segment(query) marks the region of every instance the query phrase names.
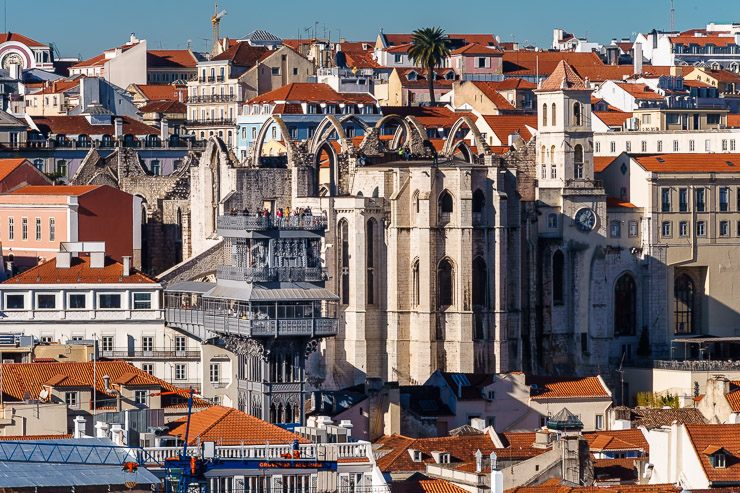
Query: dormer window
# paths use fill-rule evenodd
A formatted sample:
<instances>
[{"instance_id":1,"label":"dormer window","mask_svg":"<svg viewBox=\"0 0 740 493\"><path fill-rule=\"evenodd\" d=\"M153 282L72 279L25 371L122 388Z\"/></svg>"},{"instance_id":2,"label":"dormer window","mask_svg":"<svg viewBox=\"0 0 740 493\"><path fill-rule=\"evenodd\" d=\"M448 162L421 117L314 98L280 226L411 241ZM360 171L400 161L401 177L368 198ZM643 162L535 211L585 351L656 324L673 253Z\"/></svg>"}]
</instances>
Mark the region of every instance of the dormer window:
<instances>
[{"instance_id":1,"label":"dormer window","mask_svg":"<svg viewBox=\"0 0 740 493\"><path fill-rule=\"evenodd\" d=\"M411 81L414 81L418 79L418 75L415 71L411 70L407 75L407 79Z\"/></svg>"},{"instance_id":2,"label":"dormer window","mask_svg":"<svg viewBox=\"0 0 740 493\"><path fill-rule=\"evenodd\" d=\"M445 74L445 79L448 80L453 80L454 78L454 72L450 71Z\"/></svg>"},{"instance_id":3,"label":"dormer window","mask_svg":"<svg viewBox=\"0 0 740 493\"><path fill-rule=\"evenodd\" d=\"M714 467L717 468L725 468L726 466L726 455L723 453L718 453L714 455Z\"/></svg>"},{"instance_id":4,"label":"dormer window","mask_svg":"<svg viewBox=\"0 0 740 493\"><path fill-rule=\"evenodd\" d=\"M418 450L410 449L408 451L411 457L413 462L418 462L416 463L422 462L422 451Z\"/></svg>"},{"instance_id":5,"label":"dormer window","mask_svg":"<svg viewBox=\"0 0 740 493\"><path fill-rule=\"evenodd\" d=\"M316 114L317 112L316 105L314 104L308 104L307 107L307 113L310 114Z\"/></svg>"}]
</instances>

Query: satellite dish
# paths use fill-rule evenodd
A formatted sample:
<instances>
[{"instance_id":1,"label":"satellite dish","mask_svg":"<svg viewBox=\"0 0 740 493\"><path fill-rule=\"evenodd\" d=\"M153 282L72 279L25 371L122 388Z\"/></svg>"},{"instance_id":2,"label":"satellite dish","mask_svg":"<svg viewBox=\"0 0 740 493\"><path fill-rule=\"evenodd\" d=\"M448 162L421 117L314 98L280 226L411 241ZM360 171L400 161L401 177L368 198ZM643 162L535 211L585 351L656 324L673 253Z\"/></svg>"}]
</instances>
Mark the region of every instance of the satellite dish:
<instances>
[{"instance_id":1,"label":"satellite dish","mask_svg":"<svg viewBox=\"0 0 740 493\"><path fill-rule=\"evenodd\" d=\"M48 390L45 388L44 388L40 391L39 395L39 398L42 400L46 400L49 394Z\"/></svg>"}]
</instances>

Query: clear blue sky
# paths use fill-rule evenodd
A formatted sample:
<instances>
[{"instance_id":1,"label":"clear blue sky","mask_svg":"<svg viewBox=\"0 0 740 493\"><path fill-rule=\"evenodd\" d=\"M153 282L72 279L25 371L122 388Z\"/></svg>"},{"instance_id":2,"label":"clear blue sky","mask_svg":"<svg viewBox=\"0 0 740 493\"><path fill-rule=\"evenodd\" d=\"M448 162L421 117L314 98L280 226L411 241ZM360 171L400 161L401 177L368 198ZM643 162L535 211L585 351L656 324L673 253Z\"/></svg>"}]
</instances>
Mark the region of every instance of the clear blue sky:
<instances>
[{"instance_id":1,"label":"clear blue sky","mask_svg":"<svg viewBox=\"0 0 740 493\"><path fill-rule=\"evenodd\" d=\"M563 2L548 0L503 1L499 0L361 0L356 2L329 0L220 0L219 9L228 9L228 14L221 23L221 36L240 37L255 29L264 29L285 38L306 37L304 30L319 22L318 34L323 35L324 24L334 40L340 35L350 40L374 40L381 26L385 32L409 32L417 27L440 26L450 33L465 32L498 34L503 41L510 41L512 33L520 43L526 41L542 47L550 46L554 26L595 41L608 42L613 37L629 37L635 32L670 28L670 0L624 0L613 2L602 0L567 0ZM150 49L167 49L184 48L189 39L195 51L206 51L211 38L210 16L214 10L211 0L72 0L64 2L44 0L30 4L16 0L2 0L7 2L7 28L43 43L54 42L63 56L81 56L85 59L99 54L105 49L123 44L133 31L141 39L147 39ZM680 30L704 27L709 22L740 21L740 0L676 0L676 28ZM43 14L30 12L37 7Z\"/></svg>"}]
</instances>

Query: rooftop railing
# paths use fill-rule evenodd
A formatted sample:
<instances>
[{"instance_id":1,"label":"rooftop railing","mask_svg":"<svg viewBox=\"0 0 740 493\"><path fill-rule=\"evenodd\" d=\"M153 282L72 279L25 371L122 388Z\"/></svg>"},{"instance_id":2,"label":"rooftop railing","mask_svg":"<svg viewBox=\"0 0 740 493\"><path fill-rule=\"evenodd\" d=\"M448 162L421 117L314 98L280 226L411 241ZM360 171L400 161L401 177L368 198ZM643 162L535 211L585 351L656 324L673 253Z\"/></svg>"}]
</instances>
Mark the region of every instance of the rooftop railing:
<instances>
[{"instance_id":1,"label":"rooftop railing","mask_svg":"<svg viewBox=\"0 0 740 493\"><path fill-rule=\"evenodd\" d=\"M270 215L252 214L239 214L219 216L217 222L217 228L227 230L260 230L275 229L296 230L300 229L313 230L322 230L326 228L327 224L326 216L305 214L301 215L292 215L284 217L279 217Z\"/></svg>"},{"instance_id":2,"label":"rooftop railing","mask_svg":"<svg viewBox=\"0 0 740 493\"><path fill-rule=\"evenodd\" d=\"M217 279L252 282L315 282L327 280L327 270L320 267L293 267L271 268L249 268L233 266L217 266Z\"/></svg>"}]
</instances>

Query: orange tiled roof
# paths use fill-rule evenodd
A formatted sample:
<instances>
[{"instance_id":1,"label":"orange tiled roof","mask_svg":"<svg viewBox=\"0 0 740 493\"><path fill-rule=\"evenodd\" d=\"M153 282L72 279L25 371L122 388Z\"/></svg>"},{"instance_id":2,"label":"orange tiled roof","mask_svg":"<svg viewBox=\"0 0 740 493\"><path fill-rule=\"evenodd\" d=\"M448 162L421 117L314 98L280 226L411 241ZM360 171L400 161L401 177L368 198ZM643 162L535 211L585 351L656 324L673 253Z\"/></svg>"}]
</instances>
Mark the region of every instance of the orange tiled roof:
<instances>
[{"instance_id":1,"label":"orange tiled roof","mask_svg":"<svg viewBox=\"0 0 740 493\"><path fill-rule=\"evenodd\" d=\"M0 436L0 441L8 441L31 440L43 440L64 439L68 439L73 438L72 434L49 434L47 435L32 435Z\"/></svg>"},{"instance_id":2,"label":"orange tiled roof","mask_svg":"<svg viewBox=\"0 0 740 493\"><path fill-rule=\"evenodd\" d=\"M633 157L646 171L657 172L690 173L712 172L729 173L735 173L740 172L740 157L736 154L722 154L718 153L702 154L675 153L671 154L638 155Z\"/></svg>"},{"instance_id":3,"label":"orange tiled roof","mask_svg":"<svg viewBox=\"0 0 740 493\"><path fill-rule=\"evenodd\" d=\"M508 136L513 133L518 132L525 142L531 141L532 134L527 127L536 129L538 124L538 120L536 115L483 115L482 117L497 137L501 143L508 144Z\"/></svg>"},{"instance_id":4,"label":"orange tiled roof","mask_svg":"<svg viewBox=\"0 0 740 493\"><path fill-rule=\"evenodd\" d=\"M195 445L200 437L200 441L214 441L224 445L244 444L249 445L270 443L275 444L291 444L296 440L300 443L310 443L310 441L300 436L236 409L219 406L211 406L209 408L191 415L189 437L190 445ZM170 425L170 435L185 435L187 416L174 421Z\"/></svg>"},{"instance_id":5,"label":"orange tiled roof","mask_svg":"<svg viewBox=\"0 0 740 493\"><path fill-rule=\"evenodd\" d=\"M141 92L147 100L157 101L166 100L178 100L178 91L177 86L171 85L156 85L134 84L133 86Z\"/></svg>"},{"instance_id":6,"label":"orange tiled roof","mask_svg":"<svg viewBox=\"0 0 740 493\"><path fill-rule=\"evenodd\" d=\"M727 119L727 124L728 128L740 128L740 114L728 114Z\"/></svg>"},{"instance_id":7,"label":"orange tiled roof","mask_svg":"<svg viewBox=\"0 0 740 493\"><path fill-rule=\"evenodd\" d=\"M79 196L89 192L101 186L102 185L63 185L59 186L51 185L28 185L10 193L13 195L42 195L65 196Z\"/></svg>"},{"instance_id":8,"label":"orange tiled roof","mask_svg":"<svg viewBox=\"0 0 740 493\"><path fill-rule=\"evenodd\" d=\"M494 47L473 42L455 50L451 52L451 55L466 55L470 56L481 55L491 55L502 56L502 51L497 49Z\"/></svg>"},{"instance_id":9,"label":"orange tiled roof","mask_svg":"<svg viewBox=\"0 0 740 493\"><path fill-rule=\"evenodd\" d=\"M475 452L479 449L484 456L495 450L499 456L504 455L519 458L530 458L545 452L545 449L535 449L530 446L519 448L512 447L504 449L496 448L491 437L487 434L432 438L423 438L415 439L396 434L383 436L375 442L376 463L383 472L406 471L426 471L426 464L435 463L432 453L434 451L441 451L449 453L451 463L465 463L475 461ZM421 462L414 462L409 454L408 449L421 451L422 455Z\"/></svg>"},{"instance_id":10,"label":"orange tiled roof","mask_svg":"<svg viewBox=\"0 0 740 493\"><path fill-rule=\"evenodd\" d=\"M89 268L89 256L72 257L70 268L56 268L56 258L31 268L3 282L2 284L47 284L51 283L70 284L97 284L101 283L112 284L156 284L157 280L132 269L130 276L123 277L123 265L109 257L105 257L105 266L101 268Z\"/></svg>"},{"instance_id":11,"label":"orange tiled roof","mask_svg":"<svg viewBox=\"0 0 740 493\"><path fill-rule=\"evenodd\" d=\"M710 482L710 486L714 483L733 483L737 484L740 480L740 424L716 425L684 425L691 443L697 454L707 478ZM703 452L709 447L724 448L729 455L726 460L726 468L715 468L711 465L709 456Z\"/></svg>"},{"instance_id":12,"label":"orange tiled roof","mask_svg":"<svg viewBox=\"0 0 740 493\"><path fill-rule=\"evenodd\" d=\"M610 156L606 157L602 156L594 156L594 171L597 173L601 172L616 159L616 156Z\"/></svg>"},{"instance_id":13,"label":"orange tiled roof","mask_svg":"<svg viewBox=\"0 0 740 493\"><path fill-rule=\"evenodd\" d=\"M633 203L627 202L615 197L607 197L606 202L608 208L637 208Z\"/></svg>"},{"instance_id":14,"label":"orange tiled roof","mask_svg":"<svg viewBox=\"0 0 740 493\"><path fill-rule=\"evenodd\" d=\"M115 135L115 127L113 123L106 125L94 125L90 124L85 116L81 115L65 115L63 116L31 116L30 118L43 134L68 135ZM160 132L158 128L145 124L127 116L120 117L123 121L123 135L130 134L136 136L155 135L159 135Z\"/></svg>"},{"instance_id":15,"label":"orange tiled roof","mask_svg":"<svg viewBox=\"0 0 740 493\"><path fill-rule=\"evenodd\" d=\"M343 51L345 55L346 61L348 67L367 68L383 68L373 57L373 52L369 51Z\"/></svg>"},{"instance_id":16,"label":"orange tiled roof","mask_svg":"<svg viewBox=\"0 0 740 493\"><path fill-rule=\"evenodd\" d=\"M179 67L190 68L195 68L198 62L190 50L147 50L147 68L175 68Z\"/></svg>"},{"instance_id":17,"label":"orange tiled roof","mask_svg":"<svg viewBox=\"0 0 740 493\"><path fill-rule=\"evenodd\" d=\"M30 95L43 94L57 94L62 93L79 86L79 78L73 80L56 80L51 82L49 86L43 86L42 90Z\"/></svg>"},{"instance_id":18,"label":"orange tiled roof","mask_svg":"<svg viewBox=\"0 0 740 493\"><path fill-rule=\"evenodd\" d=\"M7 32L3 33L0 33L0 44L10 41L15 41L24 44L29 47L43 47L48 46L41 43L20 34L11 32Z\"/></svg>"},{"instance_id":19,"label":"orange tiled roof","mask_svg":"<svg viewBox=\"0 0 740 493\"><path fill-rule=\"evenodd\" d=\"M560 63L561 61L565 61L572 66L578 69L585 66L593 66L604 67L605 65L599 56L595 52L587 53L563 52L547 51L539 52L523 50L511 51L504 53L502 66L504 74L509 76L528 75L534 75L538 73L542 76L552 74Z\"/></svg>"},{"instance_id":20,"label":"orange tiled roof","mask_svg":"<svg viewBox=\"0 0 740 493\"><path fill-rule=\"evenodd\" d=\"M721 36L717 34L711 34L703 36L699 36L683 35L683 32L682 35L670 37L669 39L672 44L678 44L689 45L693 44L701 46L709 45L710 44L716 46L736 45L734 36Z\"/></svg>"},{"instance_id":21,"label":"orange tiled roof","mask_svg":"<svg viewBox=\"0 0 740 493\"><path fill-rule=\"evenodd\" d=\"M584 438L586 438L592 451L613 450L642 450L649 453L649 445L641 430L634 428L623 430L605 430L583 433Z\"/></svg>"},{"instance_id":22,"label":"orange tiled roof","mask_svg":"<svg viewBox=\"0 0 740 493\"><path fill-rule=\"evenodd\" d=\"M321 83L292 83L263 94L249 100L245 104L273 103L278 101L289 102L334 102L338 103L347 102L353 102L369 104L375 104L375 99L368 94L358 93L337 93L331 86Z\"/></svg>"},{"instance_id":23,"label":"orange tiled roof","mask_svg":"<svg viewBox=\"0 0 740 493\"><path fill-rule=\"evenodd\" d=\"M694 408L670 409L659 409L631 409L630 414L633 428L644 427L648 429L652 429L659 428L663 426L669 426L674 422L681 424L706 424L707 421L698 409Z\"/></svg>"},{"instance_id":24,"label":"orange tiled roof","mask_svg":"<svg viewBox=\"0 0 740 493\"><path fill-rule=\"evenodd\" d=\"M180 113L185 114L187 111L187 105L177 100L166 100L164 101L157 101L151 102L139 108L139 113Z\"/></svg>"},{"instance_id":25,"label":"orange tiled roof","mask_svg":"<svg viewBox=\"0 0 740 493\"><path fill-rule=\"evenodd\" d=\"M472 81L472 84L476 86L491 102L495 104L498 109L509 110L513 110L514 108L509 101L498 92L498 83L494 82L476 81Z\"/></svg>"},{"instance_id":26,"label":"orange tiled roof","mask_svg":"<svg viewBox=\"0 0 740 493\"><path fill-rule=\"evenodd\" d=\"M3 383L2 391L6 400L13 401L23 401L27 395L33 398L37 398L44 385L53 386L57 383L61 383L63 388L66 378L77 382L86 387L95 387L97 393L105 397L114 397L114 394L106 392L103 377L107 374L113 383L125 373L134 373L137 377L126 385L139 385L148 386L166 391L176 391L176 387L137 368L127 362L119 361L97 361L96 363L90 362L21 363L6 364L0 365L0 377ZM163 407L180 407L186 404L187 398L178 395L162 396ZM194 405L198 407L206 407L211 404L196 398ZM94 373L93 368L94 363L96 367Z\"/></svg>"},{"instance_id":27,"label":"orange tiled roof","mask_svg":"<svg viewBox=\"0 0 740 493\"><path fill-rule=\"evenodd\" d=\"M733 412L740 412L740 381L730 381L730 391L725 396L732 409Z\"/></svg>"},{"instance_id":28,"label":"orange tiled roof","mask_svg":"<svg viewBox=\"0 0 740 493\"><path fill-rule=\"evenodd\" d=\"M0 182L9 176L9 175L26 161L23 157L18 159L0 159Z\"/></svg>"},{"instance_id":29,"label":"orange tiled roof","mask_svg":"<svg viewBox=\"0 0 740 493\"><path fill-rule=\"evenodd\" d=\"M591 90L586 87L583 79L566 61L562 60L558 64L555 69L551 74L541 85L538 90L543 91L576 90Z\"/></svg>"},{"instance_id":30,"label":"orange tiled roof","mask_svg":"<svg viewBox=\"0 0 740 493\"><path fill-rule=\"evenodd\" d=\"M275 52L265 47L259 46L252 46L246 42L237 42L235 45L231 46L222 53L212 58L211 61L228 61L233 65L252 68L258 62L263 60Z\"/></svg>"},{"instance_id":31,"label":"orange tiled roof","mask_svg":"<svg viewBox=\"0 0 740 493\"><path fill-rule=\"evenodd\" d=\"M661 100L665 98L656 92L651 88L645 84L635 83L619 82L617 86L621 88L636 99L646 99Z\"/></svg>"},{"instance_id":32,"label":"orange tiled roof","mask_svg":"<svg viewBox=\"0 0 740 493\"><path fill-rule=\"evenodd\" d=\"M608 126L613 127L621 127L627 120L633 116L633 113L627 112L608 111L606 112L593 112L594 115L599 118L602 122Z\"/></svg>"},{"instance_id":33,"label":"orange tiled roof","mask_svg":"<svg viewBox=\"0 0 740 493\"><path fill-rule=\"evenodd\" d=\"M417 480L398 481L390 483L392 493L466 493L466 490L450 482L443 479L423 479L416 481Z\"/></svg>"},{"instance_id":34,"label":"orange tiled roof","mask_svg":"<svg viewBox=\"0 0 740 493\"><path fill-rule=\"evenodd\" d=\"M607 398L611 399L611 394L598 377L576 377L572 378L552 377L526 376L526 384L531 386L531 398L535 400L542 399L597 398Z\"/></svg>"}]
</instances>

